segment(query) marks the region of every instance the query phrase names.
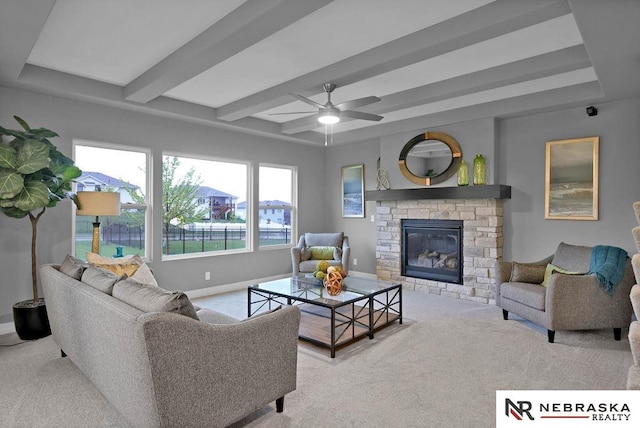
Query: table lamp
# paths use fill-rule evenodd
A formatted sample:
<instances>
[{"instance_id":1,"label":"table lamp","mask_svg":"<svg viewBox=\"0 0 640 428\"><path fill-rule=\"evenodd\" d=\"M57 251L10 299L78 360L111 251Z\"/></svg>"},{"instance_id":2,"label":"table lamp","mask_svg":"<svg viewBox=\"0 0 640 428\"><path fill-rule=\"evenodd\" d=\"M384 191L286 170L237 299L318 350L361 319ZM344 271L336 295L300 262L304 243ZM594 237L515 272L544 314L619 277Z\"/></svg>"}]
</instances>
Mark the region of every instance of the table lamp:
<instances>
[{"instance_id":1,"label":"table lamp","mask_svg":"<svg viewBox=\"0 0 640 428\"><path fill-rule=\"evenodd\" d=\"M100 228L99 215L120 215L120 192L78 191L77 196L79 207L76 214L83 216L95 216L95 222L93 222L92 249L93 253L99 254L100 232Z\"/></svg>"}]
</instances>

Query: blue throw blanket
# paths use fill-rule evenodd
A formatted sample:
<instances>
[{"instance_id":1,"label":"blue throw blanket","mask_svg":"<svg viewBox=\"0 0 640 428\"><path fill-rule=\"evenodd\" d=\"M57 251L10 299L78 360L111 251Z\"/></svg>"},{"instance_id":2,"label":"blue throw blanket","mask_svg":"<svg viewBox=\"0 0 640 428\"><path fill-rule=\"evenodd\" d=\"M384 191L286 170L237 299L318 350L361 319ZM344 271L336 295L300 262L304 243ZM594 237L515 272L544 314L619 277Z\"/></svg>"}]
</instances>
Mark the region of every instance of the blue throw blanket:
<instances>
[{"instance_id":1,"label":"blue throw blanket","mask_svg":"<svg viewBox=\"0 0 640 428\"><path fill-rule=\"evenodd\" d=\"M607 291L609 295L613 294L616 286L620 281L624 273L625 265L628 254L624 249L611 246L598 245L593 247L591 255L589 274L595 274L598 280L603 287Z\"/></svg>"}]
</instances>

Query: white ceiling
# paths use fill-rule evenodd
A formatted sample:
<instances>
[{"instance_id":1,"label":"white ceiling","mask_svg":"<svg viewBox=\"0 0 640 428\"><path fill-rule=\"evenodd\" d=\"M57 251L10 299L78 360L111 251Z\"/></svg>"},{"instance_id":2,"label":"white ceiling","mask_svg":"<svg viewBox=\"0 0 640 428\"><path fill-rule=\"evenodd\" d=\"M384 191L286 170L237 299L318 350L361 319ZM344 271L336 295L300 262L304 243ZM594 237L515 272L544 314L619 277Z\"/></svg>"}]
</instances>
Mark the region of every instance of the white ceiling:
<instances>
[{"instance_id":1,"label":"white ceiling","mask_svg":"<svg viewBox=\"0 0 640 428\"><path fill-rule=\"evenodd\" d=\"M406 130L425 129L478 118L511 116L640 96L640 0L415 0L133 0L41 0L37 1L3 0L0 4L0 85L21 88L128 109L306 143L323 144L323 130L309 115L275 114L315 109L289 95L295 92L324 104L323 82L338 85L331 98L335 104L372 95L382 100L356 110L385 116L381 121L345 120L334 126L334 144L371 139Z\"/></svg>"}]
</instances>

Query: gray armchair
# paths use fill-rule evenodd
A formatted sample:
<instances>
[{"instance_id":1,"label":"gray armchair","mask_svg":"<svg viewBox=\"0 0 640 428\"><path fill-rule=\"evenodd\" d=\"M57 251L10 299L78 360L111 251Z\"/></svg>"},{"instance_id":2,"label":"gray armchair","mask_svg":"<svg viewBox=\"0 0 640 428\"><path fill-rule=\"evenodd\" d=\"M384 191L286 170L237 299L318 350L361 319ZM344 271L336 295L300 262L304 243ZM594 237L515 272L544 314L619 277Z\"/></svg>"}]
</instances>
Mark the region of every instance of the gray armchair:
<instances>
[{"instance_id":1,"label":"gray armchair","mask_svg":"<svg viewBox=\"0 0 640 428\"><path fill-rule=\"evenodd\" d=\"M350 249L348 237L341 233L306 233L300 236L297 246L291 248L292 268L294 276L304 273L311 273L315 271L319 260L328 260L330 265L341 266L344 272L348 273L349 267ZM334 247L335 249L330 259L325 255L321 257L316 256L317 253L313 247Z\"/></svg>"},{"instance_id":2,"label":"gray armchair","mask_svg":"<svg viewBox=\"0 0 640 428\"><path fill-rule=\"evenodd\" d=\"M497 261L495 267L496 282L495 287L496 305L502 308L504 320L508 320L508 313L512 312L547 329L549 342L553 344L556 330L577 330L613 328L615 340L620 340L622 328L628 328L631 322L632 309L629 294L634 282L634 278L630 260L627 258L622 278L610 296L601 285L594 274L587 274L589 269L592 247L570 245L561 242L554 255L537 262L524 264L501 261ZM545 268L550 263L572 273L550 273L545 287L542 285Z\"/></svg>"}]
</instances>

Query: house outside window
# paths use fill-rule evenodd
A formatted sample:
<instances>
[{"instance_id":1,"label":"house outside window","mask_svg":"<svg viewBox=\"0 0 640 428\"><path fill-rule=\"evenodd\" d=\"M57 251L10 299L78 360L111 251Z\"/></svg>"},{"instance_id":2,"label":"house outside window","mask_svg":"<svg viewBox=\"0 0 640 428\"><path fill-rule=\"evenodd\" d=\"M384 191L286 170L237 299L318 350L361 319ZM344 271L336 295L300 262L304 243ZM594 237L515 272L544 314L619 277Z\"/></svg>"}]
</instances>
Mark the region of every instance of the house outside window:
<instances>
[{"instance_id":1,"label":"house outside window","mask_svg":"<svg viewBox=\"0 0 640 428\"><path fill-rule=\"evenodd\" d=\"M76 181L76 191L110 191L120 193L121 211L120 216L100 216L100 252L102 256L128 255L137 254L148 259L149 237L149 185L151 181L148 175L150 158L148 151L104 143L76 140L74 144L74 162L84 172ZM95 217L75 215L74 232L74 254L83 260L91 249L91 236Z\"/></svg>"},{"instance_id":2,"label":"house outside window","mask_svg":"<svg viewBox=\"0 0 640 428\"><path fill-rule=\"evenodd\" d=\"M273 248L284 245L290 246L295 240L296 209L295 205L296 197L296 167L260 164L259 169L259 208L263 213L259 220L259 242L260 248Z\"/></svg>"},{"instance_id":3,"label":"house outside window","mask_svg":"<svg viewBox=\"0 0 640 428\"><path fill-rule=\"evenodd\" d=\"M162 247L163 261L201 255L214 255L251 250L250 230L247 230L246 216L237 216L238 201L245 201L248 193L248 182L249 162L243 162L203 158L163 152L163 193Z\"/></svg>"}]
</instances>

